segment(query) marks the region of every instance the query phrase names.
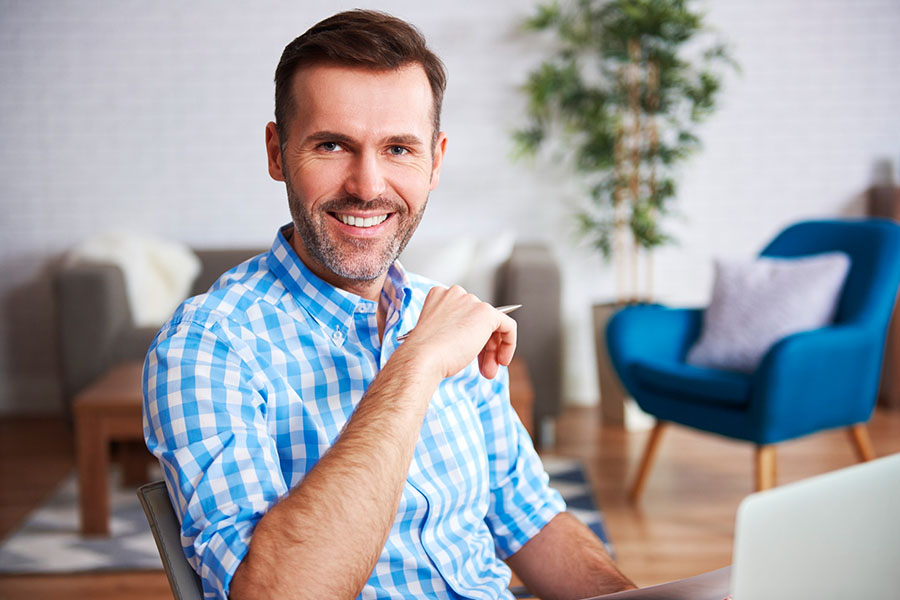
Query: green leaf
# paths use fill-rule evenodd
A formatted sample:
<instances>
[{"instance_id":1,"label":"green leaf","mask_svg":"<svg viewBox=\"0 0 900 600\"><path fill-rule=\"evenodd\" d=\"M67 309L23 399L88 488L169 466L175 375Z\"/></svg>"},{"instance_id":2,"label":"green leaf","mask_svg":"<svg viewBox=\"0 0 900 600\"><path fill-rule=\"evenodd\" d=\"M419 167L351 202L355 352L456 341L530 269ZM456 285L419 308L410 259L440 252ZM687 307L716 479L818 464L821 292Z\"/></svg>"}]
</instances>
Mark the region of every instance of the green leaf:
<instances>
[{"instance_id":1,"label":"green leaf","mask_svg":"<svg viewBox=\"0 0 900 600\"><path fill-rule=\"evenodd\" d=\"M537 7L537 13L525 21L524 25L525 29L538 31L547 29L558 24L560 18L562 14L561 9L558 2L554 1L546 4L542 4Z\"/></svg>"}]
</instances>

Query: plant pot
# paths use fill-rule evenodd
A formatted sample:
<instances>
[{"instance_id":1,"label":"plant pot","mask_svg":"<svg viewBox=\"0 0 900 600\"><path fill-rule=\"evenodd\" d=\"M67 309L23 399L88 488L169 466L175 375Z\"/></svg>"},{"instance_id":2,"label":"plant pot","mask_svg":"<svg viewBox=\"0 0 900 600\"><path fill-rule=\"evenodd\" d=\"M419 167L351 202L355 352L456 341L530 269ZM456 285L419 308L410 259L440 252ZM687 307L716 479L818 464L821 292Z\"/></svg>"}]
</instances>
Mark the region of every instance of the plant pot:
<instances>
[{"instance_id":1,"label":"plant pot","mask_svg":"<svg viewBox=\"0 0 900 600\"><path fill-rule=\"evenodd\" d=\"M594 337L600 393L601 416L603 423L623 427L629 431L646 431L651 429L656 421L654 417L642 411L635 401L626 392L610 360L606 340L606 330L608 322L614 314L626 306L622 304L608 303L593 305Z\"/></svg>"},{"instance_id":2,"label":"plant pot","mask_svg":"<svg viewBox=\"0 0 900 600\"><path fill-rule=\"evenodd\" d=\"M621 309L624 305L612 303L594 304L592 308L595 346L600 393L601 416L604 424L626 425L625 407L628 396L623 387L611 363L608 352L606 340L606 330L608 322L613 315Z\"/></svg>"}]
</instances>

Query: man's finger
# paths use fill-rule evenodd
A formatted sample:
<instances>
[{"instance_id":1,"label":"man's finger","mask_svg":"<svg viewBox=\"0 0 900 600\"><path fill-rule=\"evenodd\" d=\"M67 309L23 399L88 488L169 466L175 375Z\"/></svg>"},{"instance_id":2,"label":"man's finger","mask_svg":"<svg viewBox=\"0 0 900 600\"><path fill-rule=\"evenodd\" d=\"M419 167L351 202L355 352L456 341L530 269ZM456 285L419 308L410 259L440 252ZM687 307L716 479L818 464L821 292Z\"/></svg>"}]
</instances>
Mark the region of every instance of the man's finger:
<instances>
[{"instance_id":1,"label":"man's finger","mask_svg":"<svg viewBox=\"0 0 900 600\"><path fill-rule=\"evenodd\" d=\"M493 332L479 355L479 366L482 373L485 377L491 379L495 377L501 365L508 366L511 361L515 351L516 344L517 326L514 320L504 315L497 329Z\"/></svg>"}]
</instances>

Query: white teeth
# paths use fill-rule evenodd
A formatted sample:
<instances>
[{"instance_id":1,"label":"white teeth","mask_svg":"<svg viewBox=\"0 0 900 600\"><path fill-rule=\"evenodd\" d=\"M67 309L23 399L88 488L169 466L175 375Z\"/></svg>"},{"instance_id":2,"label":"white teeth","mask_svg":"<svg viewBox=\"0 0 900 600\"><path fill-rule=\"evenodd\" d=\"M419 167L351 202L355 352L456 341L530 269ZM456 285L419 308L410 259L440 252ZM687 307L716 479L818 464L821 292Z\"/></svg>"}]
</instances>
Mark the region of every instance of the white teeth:
<instances>
[{"instance_id":1,"label":"white teeth","mask_svg":"<svg viewBox=\"0 0 900 600\"><path fill-rule=\"evenodd\" d=\"M352 226L363 228L368 228L379 224L383 222L387 219L388 215L381 215L373 217L365 218L349 215L337 214L338 218L345 224Z\"/></svg>"}]
</instances>

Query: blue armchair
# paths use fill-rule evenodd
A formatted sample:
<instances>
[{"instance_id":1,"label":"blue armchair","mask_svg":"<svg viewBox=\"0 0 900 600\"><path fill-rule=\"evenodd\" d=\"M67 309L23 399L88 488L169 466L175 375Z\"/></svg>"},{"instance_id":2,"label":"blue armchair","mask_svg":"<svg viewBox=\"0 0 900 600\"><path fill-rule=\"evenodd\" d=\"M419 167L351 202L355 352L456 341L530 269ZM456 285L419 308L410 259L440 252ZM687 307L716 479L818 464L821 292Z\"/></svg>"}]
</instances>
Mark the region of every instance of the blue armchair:
<instances>
[{"instance_id":1,"label":"blue armchair","mask_svg":"<svg viewBox=\"0 0 900 600\"><path fill-rule=\"evenodd\" d=\"M798 223L781 232L760 254L772 257L794 257L842 250L852 259L832 326L787 336L770 348L753 374L696 367L685 363L685 356L701 331L702 309L672 309L658 305L629 306L616 314L609 322L606 333L610 359L623 384L642 409L658 419L648 441L629 497L635 502L639 499L665 427L671 422L756 444L756 490L774 487L776 476L775 443L828 429L846 427L861 461L875 457L864 425L870 418L876 401L886 333L900 282L900 225L882 220L814 221Z\"/></svg>"}]
</instances>

